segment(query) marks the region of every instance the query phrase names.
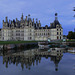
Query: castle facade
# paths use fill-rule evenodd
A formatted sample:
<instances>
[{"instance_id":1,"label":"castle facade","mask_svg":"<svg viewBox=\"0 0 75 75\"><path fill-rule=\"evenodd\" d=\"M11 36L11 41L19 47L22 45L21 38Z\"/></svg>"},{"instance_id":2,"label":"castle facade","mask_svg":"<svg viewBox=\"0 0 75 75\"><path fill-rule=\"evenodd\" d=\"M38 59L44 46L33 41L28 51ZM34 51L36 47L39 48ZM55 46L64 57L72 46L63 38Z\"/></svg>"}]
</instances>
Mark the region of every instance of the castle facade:
<instances>
[{"instance_id":1,"label":"castle facade","mask_svg":"<svg viewBox=\"0 0 75 75\"><path fill-rule=\"evenodd\" d=\"M9 22L7 17L6 16L5 21L3 19L3 28L1 30L1 40L6 41L10 40L8 41L12 40L17 41L18 40L33 41L31 40L40 41L45 41L49 39L54 40L59 40L63 39L63 29L57 18L57 14L55 14L55 18L54 22L49 25L51 26L46 25L43 27L41 26L40 19L38 22L37 18L35 23L34 18L32 19L31 20L30 15L26 16L25 20L23 15L22 13L21 20L19 21L16 17L16 20L11 21L10 19Z\"/></svg>"}]
</instances>

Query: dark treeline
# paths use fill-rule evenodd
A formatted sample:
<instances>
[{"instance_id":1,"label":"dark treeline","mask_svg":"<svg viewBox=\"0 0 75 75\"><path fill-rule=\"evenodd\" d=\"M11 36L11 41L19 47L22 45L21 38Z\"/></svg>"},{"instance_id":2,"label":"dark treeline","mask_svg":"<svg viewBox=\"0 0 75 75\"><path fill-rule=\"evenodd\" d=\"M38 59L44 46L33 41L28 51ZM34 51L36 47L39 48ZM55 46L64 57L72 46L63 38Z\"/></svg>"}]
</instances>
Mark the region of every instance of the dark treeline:
<instances>
[{"instance_id":1,"label":"dark treeline","mask_svg":"<svg viewBox=\"0 0 75 75\"><path fill-rule=\"evenodd\" d=\"M68 39L75 39L75 32L69 31L68 35L67 36Z\"/></svg>"}]
</instances>

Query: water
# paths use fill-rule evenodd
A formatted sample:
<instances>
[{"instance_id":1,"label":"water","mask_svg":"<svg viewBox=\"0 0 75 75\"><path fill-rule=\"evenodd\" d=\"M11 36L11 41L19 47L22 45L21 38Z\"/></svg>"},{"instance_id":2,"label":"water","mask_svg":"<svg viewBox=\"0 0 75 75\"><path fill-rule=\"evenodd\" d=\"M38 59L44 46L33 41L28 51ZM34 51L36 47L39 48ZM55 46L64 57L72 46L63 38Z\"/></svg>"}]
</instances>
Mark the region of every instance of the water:
<instances>
[{"instance_id":1,"label":"water","mask_svg":"<svg viewBox=\"0 0 75 75\"><path fill-rule=\"evenodd\" d=\"M55 52L55 55L51 56L53 55L46 55L48 56L44 55L35 55L36 51L39 50L37 51L42 52L42 50L40 50L37 48L35 49L30 49L23 51L16 52L15 50L7 50L9 51L2 53L4 52L0 52L0 75L75 75L75 54L69 53L68 52L64 50L58 53L59 52Z\"/></svg>"}]
</instances>

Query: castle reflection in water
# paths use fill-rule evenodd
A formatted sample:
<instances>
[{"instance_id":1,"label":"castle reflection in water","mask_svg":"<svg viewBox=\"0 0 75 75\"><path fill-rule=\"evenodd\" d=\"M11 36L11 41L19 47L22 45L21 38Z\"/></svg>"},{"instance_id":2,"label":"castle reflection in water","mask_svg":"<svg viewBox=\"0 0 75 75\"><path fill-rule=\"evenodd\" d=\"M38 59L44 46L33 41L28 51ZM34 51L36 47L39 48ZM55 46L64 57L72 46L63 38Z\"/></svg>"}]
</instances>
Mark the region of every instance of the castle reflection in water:
<instances>
[{"instance_id":1,"label":"castle reflection in water","mask_svg":"<svg viewBox=\"0 0 75 75\"><path fill-rule=\"evenodd\" d=\"M25 67L30 70L32 66L39 65L40 62L41 64L41 60L43 57L47 59L50 58L50 61L53 61L55 65L55 70L58 71L58 65L60 61L62 58L64 50L61 50L57 51L59 50L55 51L47 52L47 50L43 50L45 51L38 49L30 49L32 50L28 50L19 52L15 52L13 53L12 51L8 51L7 54L3 55L3 65L4 63L7 69L9 66L9 65L14 64L16 64L17 67L19 63L20 64L21 64L22 71ZM53 56L52 54L53 52ZM51 53L51 54L50 55L50 53Z\"/></svg>"}]
</instances>

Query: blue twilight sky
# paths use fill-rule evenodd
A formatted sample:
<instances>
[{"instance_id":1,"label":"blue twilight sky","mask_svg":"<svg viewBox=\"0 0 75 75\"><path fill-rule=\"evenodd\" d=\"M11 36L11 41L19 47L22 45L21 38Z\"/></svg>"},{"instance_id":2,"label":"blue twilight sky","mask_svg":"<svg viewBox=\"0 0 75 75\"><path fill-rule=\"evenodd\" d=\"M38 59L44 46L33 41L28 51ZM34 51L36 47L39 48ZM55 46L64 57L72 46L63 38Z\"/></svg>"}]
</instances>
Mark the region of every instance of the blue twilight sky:
<instances>
[{"instance_id":1,"label":"blue twilight sky","mask_svg":"<svg viewBox=\"0 0 75 75\"><path fill-rule=\"evenodd\" d=\"M12 19L10 20L17 18L20 20L21 14L22 16L22 12L24 14L24 18L29 14L32 16L30 17L35 19L38 18L38 20L42 20L41 21L42 26L49 25L50 25L50 23L54 21L55 17L54 15L57 11L58 15L58 19L61 24L63 28L64 34L67 34L69 30L70 31L74 31L75 25L75 18L72 16L75 14L73 10L72 12L73 8L74 6L75 8L75 0L0 0L0 28L2 28L2 22L3 18L5 21L5 17L8 16L8 19Z\"/></svg>"}]
</instances>

